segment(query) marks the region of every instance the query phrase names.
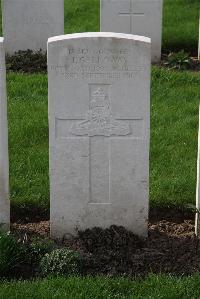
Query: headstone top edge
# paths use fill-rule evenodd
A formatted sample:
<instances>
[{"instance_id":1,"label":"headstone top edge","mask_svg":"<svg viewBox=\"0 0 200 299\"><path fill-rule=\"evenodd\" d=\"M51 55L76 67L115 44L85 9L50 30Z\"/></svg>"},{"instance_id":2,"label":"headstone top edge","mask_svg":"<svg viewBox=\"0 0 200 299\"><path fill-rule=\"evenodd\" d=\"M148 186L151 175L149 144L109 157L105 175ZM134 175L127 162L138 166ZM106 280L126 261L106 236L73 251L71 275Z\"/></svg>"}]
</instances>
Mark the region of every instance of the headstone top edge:
<instances>
[{"instance_id":1,"label":"headstone top edge","mask_svg":"<svg viewBox=\"0 0 200 299\"><path fill-rule=\"evenodd\" d=\"M43 0L44 1L50 2L51 1L58 1L62 2L65 0ZM2 2L9 2L7 1L13 2L13 0L2 0ZM42 0L32 0L31 1L32 2L35 1L35 2L38 1L38 2ZM27 2L31 2L30 1L30 0L26 0ZM18 0L16 0L16 1L17 1Z\"/></svg>"},{"instance_id":2,"label":"headstone top edge","mask_svg":"<svg viewBox=\"0 0 200 299\"><path fill-rule=\"evenodd\" d=\"M151 45L151 38L143 36L128 34L123 33L107 32L89 32L85 33L78 33L62 35L51 37L48 40L48 44L64 40L72 40L84 38L99 38L103 37L107 38L124 39L135 41L144 42L142 43Z\"/></svg>"},{"instance_id":3,"label":"headstone top edge","mask_svg":"<svg viewBox=\"0 0 200 299\"><path fill-rule=\"evenodd\" d=\"M141 2L157 2L160 3L158 2L162 3L164 1L162 0L138 0ZM119 3L119 0L101 0L101 2L107 2L105 1L110 2L117 2L118 1Z\"/></svg>"}]
</instances>

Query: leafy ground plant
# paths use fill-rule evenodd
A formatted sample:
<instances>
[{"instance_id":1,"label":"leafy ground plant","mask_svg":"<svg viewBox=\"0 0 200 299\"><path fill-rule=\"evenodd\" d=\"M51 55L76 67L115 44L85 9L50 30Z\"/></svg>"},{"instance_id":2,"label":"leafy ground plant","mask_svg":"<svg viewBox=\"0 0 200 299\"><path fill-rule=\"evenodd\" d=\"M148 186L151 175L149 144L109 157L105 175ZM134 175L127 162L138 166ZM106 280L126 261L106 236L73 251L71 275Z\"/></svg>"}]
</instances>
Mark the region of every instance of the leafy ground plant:
<instances>
[{"instance_id":1,"label":"leafy ground plant","mask_svg":"<svg viewBox=\"0 0 200 299\"><path fill-rule=\"evenodd\" d=\"M24 256L25 252L24 249L20 243L14 236L9 233L4 233L0 234L0 277L6 277L10 275L12 271L16 269L24 260Z\"/></svg>"},{"instance_id":2,"label":"leafy ground plant","mask_svg":"<svg viewBox=\"0 0 200 299\"><path fill-rule=\"evenodd\" d=\"M183 50L180 51L176 53L170 53L167 57L167 59L165 63L163 64L165 65L170 69L186 70L187 69L192 68L193 64L191 58L190 60L190 55Z\"/></svg>"},{"instance_id":3,"label":"leafy ground plant","mask_svg":"<svg viewBox=\"0 0 200 299\"><path fill-rule=\"evenodd\" d=\"M60 249L57 249L48 254L47 254L42 258L40 266L41 271L44 277L50 275L54 276L61 275L67 275L65 276L72 275L77 275L80 273L81 269L81 261L82 259L79 253L75 251L67 249L68 248L64 248Z\"/></svg>"},{"instance_id":4,"label":"leafy ground plant","mask_svg":"<svg viewBox=\"0 0 200 299\"><path fill-rule=\"evenodd\" d=\"M55 248L56 246L53 240L47 238L43 239L38 237L34 237L32 240L30 245L29 246L31 254L34 260L37 262L41 260L45 254L52 252Z\"/></svg>"}]
</instances>

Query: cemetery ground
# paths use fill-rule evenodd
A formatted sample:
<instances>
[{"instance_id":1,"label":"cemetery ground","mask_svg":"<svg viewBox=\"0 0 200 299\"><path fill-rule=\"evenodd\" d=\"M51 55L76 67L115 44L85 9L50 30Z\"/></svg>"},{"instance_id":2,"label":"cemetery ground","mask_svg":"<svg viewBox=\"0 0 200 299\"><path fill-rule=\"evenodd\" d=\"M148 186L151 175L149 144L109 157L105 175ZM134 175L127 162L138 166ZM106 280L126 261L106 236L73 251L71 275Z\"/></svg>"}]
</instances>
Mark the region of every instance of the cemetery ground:
<instances>
[{"instance_id":1,"label":"cemetery ground","mask_svg":"<svg viewBox=\"0 0 200 299\"><path fill-rule=\"evenodd\" d=\"M191 206L195 204L196 167L199 98L200 92L200 77L197 71L173 71L154 66L152 71L150 180L150 212L149 239L145 241L118 227L113 227L106 231L92 230L80 233L78 238L67 241L53 243L49 241L49 222L48 138L47 85L47 74L43 73L27 73L7 72L9 125L10 178L12 230L20 244L25 244L25 250L30 259L25 261L23 255L6 279L10 278L37 279L33 281L0 282L0 298L200 298L199 284L200 277L197 273L200 269L200 248L199 239L194 236L194 212ZM163 52L167 53L184 49L194 56L198 37L198 24L197 9L200 1L180 0L175 1L165 0L164 13ZM83 256L82 277L40 279L38 262L44 252L48 252L52 247L59 248L64 246L79 251ZM65 32L98 31L99 2L95 0L83 0L69 0L65 2L66 20ZM132 278L118 278L127 275ZM149 275L152 271L156 274ZM97 274L102 276L92 277Z\"/></svg>"}]
</instances>

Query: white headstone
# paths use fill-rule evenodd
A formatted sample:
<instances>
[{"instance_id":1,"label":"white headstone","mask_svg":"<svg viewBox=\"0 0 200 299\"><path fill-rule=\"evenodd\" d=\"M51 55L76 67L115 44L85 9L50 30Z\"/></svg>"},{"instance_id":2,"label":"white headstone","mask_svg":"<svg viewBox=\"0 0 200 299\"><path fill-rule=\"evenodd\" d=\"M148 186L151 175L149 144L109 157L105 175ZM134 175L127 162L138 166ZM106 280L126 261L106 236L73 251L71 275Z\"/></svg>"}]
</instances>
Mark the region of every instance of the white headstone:
<instances>
[{"instance_id":1,"label":"white headstone","mask_svg":"<svg viewBox=\"0 0 200 299\"><path fill-rule=\"evenodd\" d=\"M199 16L199 37L198 50L198 60L200 60L200 14Z\"/></svg>"},{"instance_id":2,"label":"white headstone","mask_svg":"<svg viewBox=\"0 0 200 299\"><path fill-rule=\"evenodd\" d=\"M0 230L9 230L10 218L10 213L9 190L9 178L8 171L9 167L8 158L8 141L7 118L7 110L6 87L6 78L5 59L4 44L2 36L0 39Z\"/></svg>"},{"instance_id":3,"label":"white headstone","mask_svg":"<svg viewBox=\"0 0 200 299\"><path fill-rule=\"evenodd\" d=\"M152 46L152 62L159 62L161 58L161 50L162 28L162 12L163 0L101 0L101 32L117 32L128 33L145 36L151 38Z\"/></svg>"},{"instance_id":4,"label":"white headstone","mask_svg":"<svg viewBox=\"0 0 200 299\"><path fill-rule=\"evenodd\" d=\"M150 71L151 57L150 39L145 37L113 33L82 33L55 37L48 40L49 112L50 140L50 161L51 233L52 237L61 237L65 234L75 234L77 229L81 230L98 226L104 228L114 224L123 226L137 234L143 236L147 236L148 208L149 157L150 97Z\"/></svg>"},{"instance_id":5,"label":"white headstone","mask_svg":"<svg viewBox=\"0 0 200 299\"><path fill-rule=\"evenodd\" d=\"M199 109L199 124L198 141L198 148L197 165L197 176L196 193L196 209L197 211L196 216L195 231L196 235L200 236L200 107Z\"/></svg>"},{"instance_id":6,"label":"white headstone","mask_svg":"<svg viewBox=\"0 0 200 299\"><path fill-rule=\"evenodd\" d=\"M47 41L49 37L62 34L64 33L64 0L2 0L3 27L3 31L5 39L5 48L7 53L12 54L20 50L25 50L30 49L36 51L40 50L47 51Z\"/></svg>"}]
</instances>

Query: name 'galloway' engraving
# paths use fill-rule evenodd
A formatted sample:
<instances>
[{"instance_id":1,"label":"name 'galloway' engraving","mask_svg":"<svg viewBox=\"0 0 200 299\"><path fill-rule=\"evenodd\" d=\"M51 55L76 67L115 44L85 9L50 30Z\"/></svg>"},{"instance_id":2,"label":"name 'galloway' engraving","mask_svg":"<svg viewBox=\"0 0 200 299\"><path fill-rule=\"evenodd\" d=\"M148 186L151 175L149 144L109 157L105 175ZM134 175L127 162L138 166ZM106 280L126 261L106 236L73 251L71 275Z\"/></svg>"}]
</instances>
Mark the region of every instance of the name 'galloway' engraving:
<instances>
[{"instance_id":1,"label":"name 'galloway' engraving","mask_svg":"<svg viewBox=\"0 0 200 299\"><path fill-rule=\"evenodd\" d=\"M91 56L87 55L83 56L70 56L70 55L64 58L63 57L63 62L65 70L65 71L72 72L94 72L115 71L128 71L128 66L129 66L127 57L123 56L117 56L113 55L107 56Z\"/></svg>"}]
</instances>

